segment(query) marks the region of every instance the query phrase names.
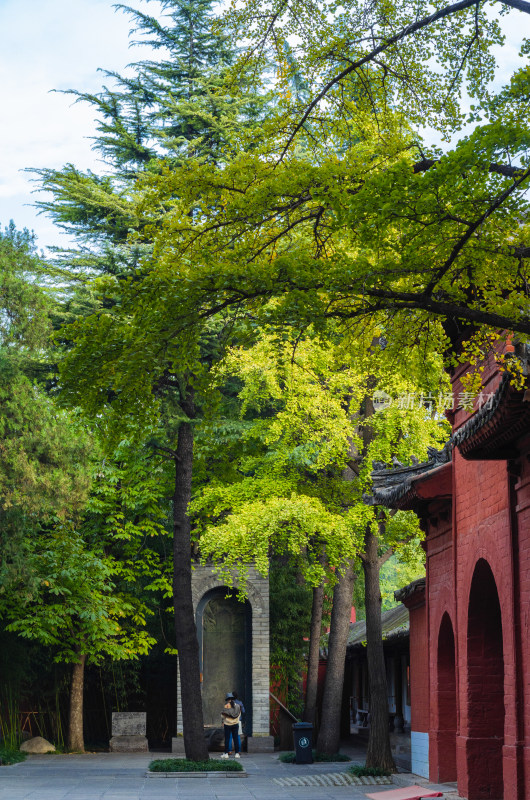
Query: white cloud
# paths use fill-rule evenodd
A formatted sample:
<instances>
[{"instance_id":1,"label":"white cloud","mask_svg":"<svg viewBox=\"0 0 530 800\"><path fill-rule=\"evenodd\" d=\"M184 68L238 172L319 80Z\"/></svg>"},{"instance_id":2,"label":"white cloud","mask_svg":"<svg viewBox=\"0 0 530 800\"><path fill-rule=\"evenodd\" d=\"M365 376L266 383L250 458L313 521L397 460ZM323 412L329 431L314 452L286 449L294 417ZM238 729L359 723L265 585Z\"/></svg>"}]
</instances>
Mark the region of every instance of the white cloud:
<instances>
[{"instance_id":1,"label":"white cloud","mask_svg":"<svg viewBox=\"0 0 530 800\"><path fill-rule=\"evenodd\" d=\"M106 80L98 68L122 72L130 61L146 58L147 48L129 49L128 33L131 19L112 8L112 0L48 0L44 3L37 0L0 0L0 76L2 119L0 127L0 222L5 225L12 217L18 227L27 226L36 230L41 247L60 243L61 236L42 215L38 217L35 210L25 205L33 203L31 177L22 171L31 167L58 168L70 161L82 169L97 168L97 155L91 148L90 137L95 134L94 111L86 104L74 102L74 97L52 91L72 89L97 92ZM147 10L147 3L139 3L134 6ZM156 7L150 2L148 10L151 14Z\"/></svg>"}]
</instances>

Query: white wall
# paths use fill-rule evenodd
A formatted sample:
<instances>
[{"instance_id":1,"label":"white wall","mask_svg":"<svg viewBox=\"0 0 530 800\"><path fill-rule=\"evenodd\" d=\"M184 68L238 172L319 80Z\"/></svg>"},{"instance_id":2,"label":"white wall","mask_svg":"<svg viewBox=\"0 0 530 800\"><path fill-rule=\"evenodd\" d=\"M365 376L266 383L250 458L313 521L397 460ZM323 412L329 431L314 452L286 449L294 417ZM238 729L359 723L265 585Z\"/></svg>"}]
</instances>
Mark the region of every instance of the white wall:
<instances>
[{"instance_id":1,"label":"white wall","mask_svg":"<svg viewBox=\"0 0 530 800\"><path fill-rule=\"evenodd\" d=\"M412 773L428 778L429 776L429 737L428 733L411 731L411 765Z\"/></svg>"}]
</instances>

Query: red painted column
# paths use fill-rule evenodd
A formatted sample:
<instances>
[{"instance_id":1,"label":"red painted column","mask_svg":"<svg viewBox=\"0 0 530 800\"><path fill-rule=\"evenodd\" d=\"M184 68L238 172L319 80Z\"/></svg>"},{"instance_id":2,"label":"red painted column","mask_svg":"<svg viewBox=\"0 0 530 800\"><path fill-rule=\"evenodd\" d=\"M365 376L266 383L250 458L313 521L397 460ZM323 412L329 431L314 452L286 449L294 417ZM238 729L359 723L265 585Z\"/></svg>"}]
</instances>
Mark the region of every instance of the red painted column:
<instances>
[{"instance_id":1,"label":"red painted column","mask_svg":"<svg viewBox=\"0 0 530 800\"><path fill-rule=\"evenodd\" d=\"M457 705L455 653L455 637L453 631L454 607L453 549L451 504L446 502L431 505L426 542L427 560L429 630L429 667L431 696L429 727L429 777L432 782L456 781L456 751Z\"/></svg>"}]
</instances>

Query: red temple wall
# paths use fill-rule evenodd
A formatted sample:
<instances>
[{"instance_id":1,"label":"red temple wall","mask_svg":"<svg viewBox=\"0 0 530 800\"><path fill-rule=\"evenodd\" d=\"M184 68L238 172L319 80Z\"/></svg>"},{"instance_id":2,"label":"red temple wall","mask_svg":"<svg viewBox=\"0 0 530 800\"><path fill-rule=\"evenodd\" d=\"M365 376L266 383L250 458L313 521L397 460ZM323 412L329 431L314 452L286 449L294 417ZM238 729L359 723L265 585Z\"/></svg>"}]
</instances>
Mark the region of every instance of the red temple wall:
<instances>
[{"instance_id":1,"label":"red temple wall","mask_svg":"<svg viewBox=\"0 0 530 800\"><path fill-rule=\"evenodd\" d=\"M518 438L511 426L522 407L514 407L512 396L501 395L501 407L492 408L497 420L482 414L480 428L468 429L467 452L493 452L480 449L484 441L499 442L499 454L506 457L508 444L514 449L510 460L466 460L455 447L452 462L452 490L440 480L441 472L416 481L415 488L424 503L416 505L426 524L426 584L424 608L412 595L409 602L412 693L412 730L428 731L429 775L432 781L457 781L459 795L474 800L530 800L530 430ZM461 365L452 376L456 410L449 413L455 433L498 389L502 376L494 357L489 357L483 376L482 400L467 410L460 402L466 389L461 380L469 365ZM514 351L513 346L500 341L497 350ZM515 402L530 403L530 389ZM425 642L428 642L428 671L425 667Z\"/></svg>"},{"instance_id":2,"label":"red temple wall","mask_svg":"<svg viewBox=\"0 0 530 800\"><path fill-rule=\"evenodd\" d=\"M526 800L530 797L530 486L530 465L527 458L521 459L522 471L517 479L510 475L513 465L505 461L466 461L457 450L453 454L453 515L445 524L435 509L431 507L427 543L427 577L430 703L429 744L430 780L458 780L459 794L472 800L483 798ZM452 667L450 652L452 631L454 635L454 690L450 679ZM454 730L450 712L453 690L456 694ZM488 625L497 615L498 625Z\"/></svg>"}]
</instances>

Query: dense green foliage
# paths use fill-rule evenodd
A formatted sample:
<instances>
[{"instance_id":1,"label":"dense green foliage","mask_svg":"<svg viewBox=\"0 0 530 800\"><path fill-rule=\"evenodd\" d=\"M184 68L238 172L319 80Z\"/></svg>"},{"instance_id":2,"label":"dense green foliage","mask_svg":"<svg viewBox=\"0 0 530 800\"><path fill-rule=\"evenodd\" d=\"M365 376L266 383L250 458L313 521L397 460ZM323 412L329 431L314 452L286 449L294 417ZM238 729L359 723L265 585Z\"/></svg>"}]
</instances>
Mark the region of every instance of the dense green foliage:
<instances>
[{"instance_id":1,"label":"dense green foliage","mask_svg":"<svg viewBox=\"0 0 530 800\"><path fill-rule=\"evenodd\" d=\"M141 191L139 211L156 236L151 281L145 292L163 289L165 335L172 338L222 308L271 315L266 299L278 298L274 315L297 325L329 317L361 324L378 313L402 348L407 341L434 337L442 350L469 323L530 333L527 272L528 98L528 68L523 66L496 96L488 86L494 73L493 45L502 41L496 16L486 14L486 4L471 2L442 6L439 14L429 18L427 3L375 5L369 10L355 1L318 7L308 2L258 4L251 0L229 14L235 30L244 24L252 39L247 57L260 64L272 57L284 63L273 86L281 100L249 152L244 131L240 133L240 152L220 169L199 160L149 177ZM445 153L424 143L418 128L426 122L448 134L458 132L465 118L458 96L464 83L475 101L471 116L477 127ZM306 81L312 100L305 103L287 90L295 75ZM284 58L286 36L299 35L293 58ZM507 2L519 14L528 12L527 4ZM376 28L379 46L373 44L371 29ZM161 224L159 209L167 209ZM440 60L433 71L433 54Z\"/></svg>"},{"instance_id":2,"label":"dense green foliage","mask_svg":"<svg viewBox=\"0 0 530 800\"><path fill-rule=\"evenodd\" d=\"M49 302L36 282L37 275L42 272L42 263L36 254L32 237L26 232L18 232L13 225L0 234L0 605L10 580L26 573L25 549L44 525L52 525L54 521L77 518L87 498L90 482L90 439L77 415L60 409L34 378L42 373L43 356L49 330L48 310Z\"/></svg>"},{"instance_id":3,"label":"dense green foliage","mask_svg":"<svg viewBox=\"0 0 530 800\"><path fill-rule=\"evenodd\" d=\"M22 752L17 749L12 749L0 746L0 766L5 766L21 762L25 760L27 756L26 753Z\"/></svg>"},{"instance_id":4,"label":"dense green foliage","mask_svg":"<svg viewBox=\"0 0 530 800\"><path fill-rule=\"evenodd\" d=\"M150 762L149 766L149 770L153 772L201 772L224 771L238 772L243 770L243 765L239 762L230 760L224 761L219 759L204 761L195 761L187 759L174 758L172 759L160 759Z\"/></svg>"},{"instance_id":5,"label":"dense green foliage","mask_svg":"<svg viewBox=\"0 0 530 800\"><path fill-rule=\"evenodd\" d=\"M311 589L302 578L297 568L284 558L278 559L272 558L269 575L270 601L269 611L270 617L270 662L273 669L274 680L279 681L283 687L287 687L287 694L284 701L290 712L300 717L303 706L303 698L301 690L301 675L305 667L308 634L311 614ZM285 609L290 609L287 615Z\"/></svg>"},{"instance_id":6,"label":"dense green foliage","mask_svg":"<svg viewBox=\"0 0 530 800\"><path fill-rule=\"evenodd\" d=\"M146 605L115 591L113 578L115 571L103 556L88 549L80 534L68 525L57 525L51 534L40 535L37 548L28 547L26 557L27 574L20 583L14 582L10 585L10 596L5 602L7 618L13 620L6 628L28 639L36 639L45 645L54 645L56 660L77 663L81 654L87 654L96 662L105 654L117 659L134 657L147 652L154 640L145 631Z\"/></svg>"},{"instance_id":7,"label":"dense green foliage","mask_svg":"<svg viewBox=\"0 0 530 800\"><path fill-rule=\"evenodd\" d=\"M233 566L253 561L262 573L267 574L270 552L288 554L312 586L334 578L319 557L325 549L327 564L337 568L361 549L365 525L376 525L376 512L363 502L363 493L369 489L372 460L387 462L396 457L405 463L413 456L424 457L427 447L446 438L446 429L421 406L414 409L401 409L395 405L366 418L361 410L367 392L378 388L414 390L411 372L405 377L392 368L393 355L360 341L335 338L320 339L309 332L304 336L262 334L255 346L235 349L227 355L220 374L239 378L239 416L245 426L241 428L236 451L227 454L237 470L211 479L190 504L201 538L202 555L224 559L219 568L228 582ZM415 515L399 513L388 517L384 548L397 547L420 536ZM441 379L435 358L422 359L423 386L436 385ZM369 443L364 452L363 437L369 432ZM415 558L411 550L404 545L403 554ZM349 479L344 480L344 470L350 470Z\"/></svg>"},{"instance_id":8,"label":"dense green foliage","mask_svg":"<svg viewBox=\"0 0 530 800\"><path fill-rule=\"evenodd\" d=\"M329 755L313 750L312 753L313 762L329 763L334 762L346 762L352 760L347 755L340 753ZM279 759L283 763L296 763L296 752L285 752L280 754Z\"/></svg>"},{"instance_id":9,"label":"dense green foliage","mask_svg":"<svg viewBox=\"0 0 530 800\"><path fill-rule=\"evenodd\" d=\"M390 772L376 767L368 767L364 765L355 764L348 768L348 772L357 777L369 776L374 777L382 776L386 776L391 774Z\"/></svg>"}]
</instances>

